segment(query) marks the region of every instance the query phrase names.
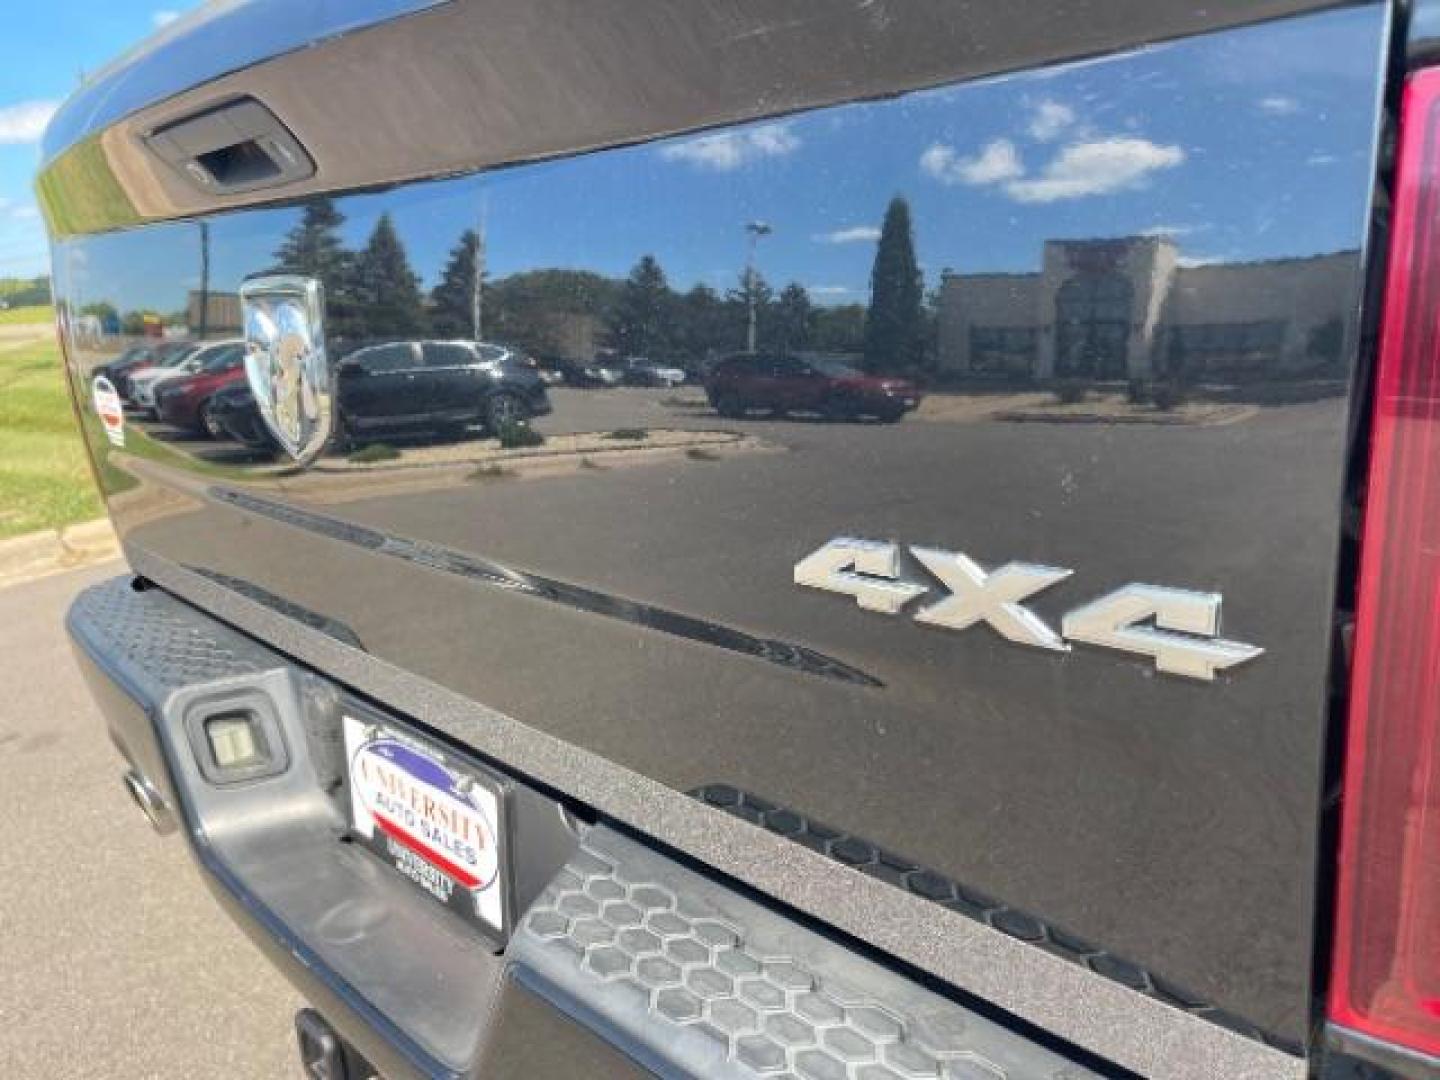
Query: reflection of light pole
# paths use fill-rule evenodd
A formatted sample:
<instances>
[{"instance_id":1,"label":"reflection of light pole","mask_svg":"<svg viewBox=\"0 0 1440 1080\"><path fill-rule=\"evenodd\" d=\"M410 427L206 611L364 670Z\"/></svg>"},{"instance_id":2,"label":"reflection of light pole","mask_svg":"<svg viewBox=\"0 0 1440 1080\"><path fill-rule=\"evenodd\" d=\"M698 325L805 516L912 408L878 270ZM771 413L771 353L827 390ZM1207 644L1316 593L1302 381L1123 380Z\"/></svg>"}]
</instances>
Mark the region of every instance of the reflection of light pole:
<instances>
[{"instance_id":1,"label":"reflection of light pole","mask_svg":"<svg viewBox=\"0 0 1440 1080\"><path fill-rule=\"evenodd\" d=\"M761 221L749 221L745 227L749 238L746 277L747 304L748 308L747 351L753 354L756 350L756 275L755 264L758 239L773 232L771 225Z\"/></svg>"},{"instance_id":2,"label":"reflection of light pole","mask_svg":"<svg viewBox=\"0 0 1440 1080\"><path fill-rule=\"evenodd\" d=\"M482 339L483 317L483 280L486 263L486 245L487 205L482 201L481 211L475 256L474 271L471 294L471 307L472 339L478 342Z\"/></svg>"},{"instance_id":3,"label":"reflection of light pole","mask_svg":"<svg viewBox=\"0 0 1440 1080\"><path fill-rule=\"evenodd\" d=\"M199 340L205 340L208 332L209 322L210 240L209 223L202 220L199 224L201 247L200 308L198 334Z\"/></svg>"}]
</instances>

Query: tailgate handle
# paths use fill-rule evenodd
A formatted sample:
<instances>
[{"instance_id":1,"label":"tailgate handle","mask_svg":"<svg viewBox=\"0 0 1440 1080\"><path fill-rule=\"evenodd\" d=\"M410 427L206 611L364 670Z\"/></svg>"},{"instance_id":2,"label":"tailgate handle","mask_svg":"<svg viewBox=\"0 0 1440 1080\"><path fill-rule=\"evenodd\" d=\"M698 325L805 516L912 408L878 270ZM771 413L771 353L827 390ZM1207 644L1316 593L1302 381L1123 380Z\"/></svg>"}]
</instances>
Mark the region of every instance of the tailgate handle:
<instances>
[{"instance_id":1,"label":"tailgate handle","mask_svg":"<svg viewBox=\"0 0 1440 1080\"><path fill-rule=\"evenodd\" d=\"M209 193L238 193L280 186L315 174L314 162L292 133L259 101L246 97L209 108L203 112L169 123L143 136L150 150L185 177L193 185Z\"/></svg>"}]
</instances>

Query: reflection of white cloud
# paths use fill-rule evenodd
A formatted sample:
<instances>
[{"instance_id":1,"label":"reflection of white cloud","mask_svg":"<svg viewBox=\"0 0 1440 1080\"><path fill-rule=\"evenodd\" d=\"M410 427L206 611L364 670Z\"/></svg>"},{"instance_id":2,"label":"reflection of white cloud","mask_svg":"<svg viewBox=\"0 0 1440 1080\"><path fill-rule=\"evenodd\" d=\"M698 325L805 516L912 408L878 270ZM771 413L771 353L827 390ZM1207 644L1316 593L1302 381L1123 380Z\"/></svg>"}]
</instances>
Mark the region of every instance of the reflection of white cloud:
<instances>
[{"instance_id":1,"label":"reflection of white cloud","mask_svg":"<svg viewBox=\"0 0 1440 1080\"><path fill-rule=\"evenodd\" d=\"M813 296L822 297L836 297L856 294L857 290L848 286L838 285L809 285L806 290Z\"/></svg>"},{"instance_id":2,"label":"reflection of white cloud","mask_svg":"<svg viewBox=\"0 0 1440 1080\"><path fill-rule=\"evenodd\" d=\"M1002 138L988 143L976 157L961 157L953 147L938 142L933 144L922 153L919 164L923 173L947 185L962 183L974 186L996 183L1015 179L1024 175L1024 168L1013 141Z\"/></svg>"},{"instance_id":3,"label":"reflection of white cloud","mask_svg":"<svg viewBox=\"0 0 1440 1080\"><path fill-rule=\"evenodd\" d=\"M1153 172L1176 167L1185 160L1184 151L1177 145L1161 145L1142 138L1107 138L1071 144L1063 148L1034 178L1009 180L1004 186L1005 192L1014 200L1024 203L1044 203L1112 193L1142 186Z\"/></svg>"},{"instance_id":4,"label":"reflection of white cloud","mask_svg":"<svg viewBox=\"0 0 1440 1080\"><path fill-rule=\"evenodd\" d=\"M58 107L58 102L35 100L0 108L0 144L20 144L38 141L46 126Z\"/></svg>"},{"instance_id":5,"label":"reflection of white cloud","mask_svg":"<svg viewBox=\"0 0 1440 1080\"><path fill-rule=\"evenodd\" d=\"M732 171L758 159L789 155L801 145L800 139L791 132L787 123L765 124L748 130L717 133L666 146L660 150L661 157L666 160L687 162L699 168L723 172Z\"/></svg>"},{"instance_id":6,"label":"reflection of white cloud","mask_svg":"<svg viewBox=\"0 0 1440 1080\"><path fill-rule=\"evenodd\" d=\"M1075 111L1070 107L1054 100L1044 100L1036 108L1028 129L1032 138L1041 142L1051 142L1075 121Z\"/></svg>"},{"instance_id":7,"label":"reflection of white cloud","mask_svg":"<svg viewBox=\"0 0 1440 1080\"><path fill-rule=\"evenodd\" d=\"M833 244L842 244L878 241L882 231L877 227L871 226L854 226L814 235L813 239L817 242Z\"/></svg>"},{"instance_id":8,"label":"reflection of white cloud","mask_svg":"<svg viewBox=\"0 0 1440 1080\"><path fill-rule=\"evenodd\" d=\"M1176 263L1180 268L1197 268L1224 263L1226 260L1220 256L1186 255L1177 256Z\"/></svg>"},{"instance_id":9,"label":"reflection of white cloud","mask_svg":"<svg viewBox=\"0 0 1440 1080\"><path fill-rule=\"evenodd\" d=\"M157 28L161 28L175 21L180 17L179 11L164 9L153 11L151 18L153 25Z\"/></svg>"},{"instance_id":10,"label":"reflection of white cloud","mask_svg":"<svg viewBox=\"0 0 1440 1080\"><path fill-rule=\"evenodd\" d=\"M1299 111L1300 105L1294 98L1277 95L1261 98L1257 103L1257 107L1262 111L1269 114L1279 116L1286 116L1291 115Z\"/></svg>"}]
</instances>

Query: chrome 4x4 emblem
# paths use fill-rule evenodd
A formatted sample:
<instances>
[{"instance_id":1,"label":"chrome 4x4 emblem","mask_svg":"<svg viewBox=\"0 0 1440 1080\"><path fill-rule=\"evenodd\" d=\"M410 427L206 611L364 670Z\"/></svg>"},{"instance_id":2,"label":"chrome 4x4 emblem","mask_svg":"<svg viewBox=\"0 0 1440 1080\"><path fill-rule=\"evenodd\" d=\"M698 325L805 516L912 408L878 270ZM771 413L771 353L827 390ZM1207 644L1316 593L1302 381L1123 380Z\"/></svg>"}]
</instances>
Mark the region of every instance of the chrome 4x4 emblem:
<instances>
[{"instance_id":1,"label":"chrome 4x4 emblem","mask_svg":"<svg viewBox=\"0 0 1440 1080\"><path fill-rule=\"evenodd\" d=\"M331 379L325 347L321 285L315 279L290 275L273 275L247 280L240 289L247 349L245 364L248 381L266 425L284 449L301 464L309 464L323 450L330 433L333 414Z\"/></svg>"},{"instance_id":2,"label":"chrome 4x4 emblem","mask_svg":"<svg viewBox=\"0 0 1440 1080\"><path fill-rule=\"evenodd\" d=\"M928 547L911 547L910 554L948 590L945 596L914 611L916 622L960 631L984 622L1009 641L1055 651L1068 651L1073 641L1150 656L1160 672L1211 681L1217 672L1260 656L1263 648L1219 637L1222 598L1219 594L1140 584L1127 585L1063 615L1059 633L1021 602L1072 575L1068 569L1015 561L988 571L965 555ZM863 609L895 615L933 588L906 573L899 544L838 537L797 563L793 573L797 584L852 596Z\"/></svg>"}]
</instances>

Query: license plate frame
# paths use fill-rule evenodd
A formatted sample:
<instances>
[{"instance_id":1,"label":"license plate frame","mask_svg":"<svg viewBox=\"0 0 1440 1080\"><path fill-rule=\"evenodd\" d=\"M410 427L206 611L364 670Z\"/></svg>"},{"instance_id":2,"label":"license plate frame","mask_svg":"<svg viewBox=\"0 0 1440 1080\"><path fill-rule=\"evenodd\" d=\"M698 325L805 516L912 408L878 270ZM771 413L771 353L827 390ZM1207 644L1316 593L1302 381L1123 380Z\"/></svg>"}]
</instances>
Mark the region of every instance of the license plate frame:
<instances>
[{"instance_id":1,"label":"license plate frame","mask_svg":"<svg viewBox=\"0 0 1440 1080\"><path fill-rule=\"evenodd\" d=\"M508 822L509 783L496 772L427 738L391 718L347 705L341 715L349 840L364 847L430 902L448 909L503 949L509 938L513 903Z\"/></svg>"}]
</instances>

